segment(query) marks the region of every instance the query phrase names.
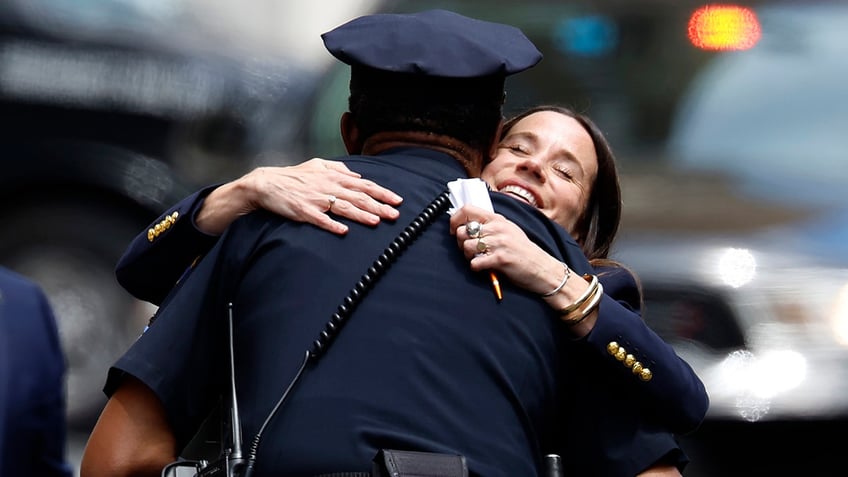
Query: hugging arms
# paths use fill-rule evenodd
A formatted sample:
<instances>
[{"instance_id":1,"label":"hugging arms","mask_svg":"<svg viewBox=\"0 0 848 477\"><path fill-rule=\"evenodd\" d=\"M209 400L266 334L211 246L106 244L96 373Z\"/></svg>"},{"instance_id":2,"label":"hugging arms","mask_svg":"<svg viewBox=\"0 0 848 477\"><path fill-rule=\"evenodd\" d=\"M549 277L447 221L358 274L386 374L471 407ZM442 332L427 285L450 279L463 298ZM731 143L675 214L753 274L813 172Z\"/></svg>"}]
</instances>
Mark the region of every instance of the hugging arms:
<instances>
[{"instance_id":1,"label":"hugging arms","mask_svg":"<svg viewBox=\"0 0 848 477\"><path fill-rule=\"evenodd\" d=\"M569 425L561 437L572 454L564 456L566 467L577 457L591 463L608 459L603 450L629 446L628 439L638 440L639 432L667 434L666 454L636 457L641 470L675 472L685 464L685 458L673 442L673 434L689 433L699 426L709 403L703 385L688 365L641 321L641 293L635 275L608 258L620 216L620 194L613 158L602 136L587 119L560 108L543 107L532 110L508 122L496 153L481 175L495 192L516 198L514 207L535 209L572 235L595 270L604 291L599 304L571 329L575 342L564 365L574 388L592 388L592 393L568 393L570 402L563 403ZM400 204L399 198L371 181L360 178L340 163L316 159L290 168L260 168L222 187L203 189L171 209L133 242L116 270L121 284L138 297L158 304L185 270L215 244L218 235L236 218L260 207L294 220L308 222L340 235L348 232L345 218L378 227L378 220L403 220L392 206ZM590 285L536 241L532 231L524 231L502 215L467 206L451 218L450 229L473 271L496 270L505 286L505 301L514 293L533 293L555 310L566 308L584 295ZM473 219L481 224L488 253L477 253L478 239L469 236L466 224Z\"/></svg>"}]
</instances>

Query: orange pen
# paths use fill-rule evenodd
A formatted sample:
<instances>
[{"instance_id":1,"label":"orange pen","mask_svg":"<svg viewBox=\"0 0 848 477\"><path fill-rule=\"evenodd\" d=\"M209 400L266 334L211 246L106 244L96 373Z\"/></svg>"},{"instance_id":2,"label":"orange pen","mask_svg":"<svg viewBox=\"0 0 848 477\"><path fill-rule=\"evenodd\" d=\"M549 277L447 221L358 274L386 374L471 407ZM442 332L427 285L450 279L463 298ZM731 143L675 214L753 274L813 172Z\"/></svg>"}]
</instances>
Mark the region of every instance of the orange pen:
<instances>
[{"instance_id":1,"label":"orange pen","mask_svg":"<svg viewBox=\"0 0 848 477\"><path fill-rule=\"evenodd\" d=\"M494 271L490 271L490 277L493 288L498 301L498 302L502 301L503 297L502 290L497 276Z\"/></svg>"}]
</instances>

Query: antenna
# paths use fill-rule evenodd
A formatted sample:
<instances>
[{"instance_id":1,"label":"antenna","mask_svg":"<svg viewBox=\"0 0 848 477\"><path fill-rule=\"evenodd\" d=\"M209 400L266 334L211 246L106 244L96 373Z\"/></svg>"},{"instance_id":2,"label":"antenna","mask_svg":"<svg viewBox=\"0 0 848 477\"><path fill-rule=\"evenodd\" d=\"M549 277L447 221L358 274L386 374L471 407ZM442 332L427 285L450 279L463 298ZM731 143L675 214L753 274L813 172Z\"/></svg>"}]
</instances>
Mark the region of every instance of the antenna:
<instances>
[{"instance_id":1,"label":"antenna","mask_svg":"<svg viewBox=\"0 0 848 477\"><path fill-rule=\"evenodd\" d=\"M242 443L241 426L237 402L237 398L235 376L233 326L233 305L231 301L228 305L228 332L230 387L230 415L232 447L231 452L231 458L238 459L242 458Z\"/></svg>"}]
</instances>

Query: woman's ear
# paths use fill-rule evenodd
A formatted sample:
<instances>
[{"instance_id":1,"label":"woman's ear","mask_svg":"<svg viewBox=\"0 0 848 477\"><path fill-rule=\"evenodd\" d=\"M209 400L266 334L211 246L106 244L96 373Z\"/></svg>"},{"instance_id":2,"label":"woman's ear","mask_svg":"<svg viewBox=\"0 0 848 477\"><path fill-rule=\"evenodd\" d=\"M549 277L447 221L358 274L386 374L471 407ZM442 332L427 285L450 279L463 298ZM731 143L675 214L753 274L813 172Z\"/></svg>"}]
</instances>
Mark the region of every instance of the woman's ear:
<instances>
[{"instance_id":1,"label":"woman's ear","mask_svg":"<svg viewBox=\"0 0 848 477\"><path fill-rule=\"evenodd\" d=\"M359 154L362 152L363 144L360 137L360 132L353 119L352 113L348 112L344 112L340 119L340 131L344 145L348 154Z\"/></svg>"}]
</instances>

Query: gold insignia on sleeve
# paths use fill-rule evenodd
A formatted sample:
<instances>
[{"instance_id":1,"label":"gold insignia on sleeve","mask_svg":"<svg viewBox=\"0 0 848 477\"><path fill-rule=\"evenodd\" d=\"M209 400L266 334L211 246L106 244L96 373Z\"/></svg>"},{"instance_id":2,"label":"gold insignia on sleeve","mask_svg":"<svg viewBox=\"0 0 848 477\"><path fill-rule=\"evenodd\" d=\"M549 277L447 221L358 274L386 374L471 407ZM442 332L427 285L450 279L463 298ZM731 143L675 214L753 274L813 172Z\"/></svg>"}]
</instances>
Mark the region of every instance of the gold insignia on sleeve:
<instances>
[{"instance_id":1,"label":"gold insignia on sleeve","mask_svg":"<svg viewBox=\"0 0 848 477\"><path fill-rule=\"evenodd\" d=\"M624 361L627 355L627 352L624 347L619 347L618 351L614 355L617 360L620 361Z\"/></svg>"},{"instance_id":2,"label":"gold insignia on sleeve","mask_svg":"<svg viewBox=\"0 0 848 477\"><path fill-rule=\"evenodd\" d=\"M179 212L174 210L170 215L166 215L162 220L149 229L147 233L147 237L149 242L153 242L155 238L159 237L163 233L167 230L176 222L179 217Z\"/></svg>"},{"instance_id":3,"label":"gold insignia on sleeve","mask_svg":"<svg viewBox=\"0 0 848 477\"><path fill-rule=\"evenodd\" d=\"M612 341L607 344L606 348L609 354L625 366L631 370L633 374L639 377L642 381L646 382L651 380L653 376L652 371L639 362L634 354L628 353L626 349L615 341Z\"/></svg>"}]
</instances>

